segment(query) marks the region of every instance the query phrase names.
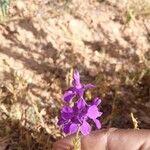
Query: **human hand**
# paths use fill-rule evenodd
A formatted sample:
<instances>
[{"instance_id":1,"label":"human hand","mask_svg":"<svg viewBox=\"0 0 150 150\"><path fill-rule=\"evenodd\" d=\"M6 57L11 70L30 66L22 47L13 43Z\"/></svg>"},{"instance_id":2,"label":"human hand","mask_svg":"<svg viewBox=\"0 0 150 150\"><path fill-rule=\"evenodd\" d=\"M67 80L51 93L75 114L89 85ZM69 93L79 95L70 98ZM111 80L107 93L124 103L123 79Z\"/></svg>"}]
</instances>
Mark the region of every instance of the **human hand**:
<instances>
[{"instance_id":1,"label":"human hand","mask_svg":"<svg viewBox=\"0 0 150 150\"><path fill-rule=\"evenodd\" d=\"M142 129L141 130L131 129L123 129L109 128L111 129L106 129L95 131L90 134L86 136L81 136L81 150L150 150L150 130L146 130ZM74 135L70 135L72 136L67 136L67 137L59 141L54 144L53 150L73 150L73 144Z\"/></svg>"}]
</instances>

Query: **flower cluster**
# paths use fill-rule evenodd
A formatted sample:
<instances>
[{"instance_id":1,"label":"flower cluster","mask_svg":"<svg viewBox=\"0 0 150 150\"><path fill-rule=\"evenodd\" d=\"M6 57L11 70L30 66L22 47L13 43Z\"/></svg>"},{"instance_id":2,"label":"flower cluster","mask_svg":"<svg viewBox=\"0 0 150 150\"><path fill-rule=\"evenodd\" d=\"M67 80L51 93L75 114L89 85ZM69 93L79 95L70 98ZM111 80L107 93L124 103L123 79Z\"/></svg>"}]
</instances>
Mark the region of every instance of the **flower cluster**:
<instances>
[{"instance_id":1,"label":"flower cluster","mask_svg":"<svg viewBox=\"0 0 150 150\"><path fill-rule=\"evenodd\" d=\"M95 86L91 84L81 84L80 80L80 76L78 71L76 69L73 74L73 78L72 87L66 90L65 95L64 93L63 99L66 103L66 107L65 105L61 110L61 114L59 118L58 125L61 126L61 127L66 134L72 134L78 132L76 131L80 131L83 135L86 135L90 133L91 129L89 122L91 119L95 124L98 129L102 128L101 127L101 124L99 120L97 118L101 116L102 114L103 113L98 110L98 106L101 102L101 100L100 99L96 97L90 104L86 103L85 99L84 98L84 94L87 89L94 88ZM69 102L73 102L76 98L76 100L73 104L73 106L69 106Z\"/></svg>"}]
</instances>

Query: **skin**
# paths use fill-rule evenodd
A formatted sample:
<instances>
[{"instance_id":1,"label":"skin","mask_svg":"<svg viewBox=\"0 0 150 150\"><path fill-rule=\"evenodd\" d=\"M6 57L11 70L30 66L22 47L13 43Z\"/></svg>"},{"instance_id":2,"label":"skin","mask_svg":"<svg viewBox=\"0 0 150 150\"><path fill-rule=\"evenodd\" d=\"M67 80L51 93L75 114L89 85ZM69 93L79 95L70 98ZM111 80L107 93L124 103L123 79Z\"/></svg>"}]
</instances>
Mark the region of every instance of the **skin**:
<instances>
[{"instance_id":1,"label":"skin","mask_svg":"<svg viewBox=\"0 0 150 150\"><path fill-rule=\"evenodd\" d=\"M121 129L112 128L108 129L105 129L92 132L90 135L85 136L81 136L81 150L150 150L150 130L146 130L142 129L141 130L127 129ZM71 135L66 137L61 140L56 142L53 147L53 150L73 150L73 140L75 135Z\"/></svg>"}]
</instances>

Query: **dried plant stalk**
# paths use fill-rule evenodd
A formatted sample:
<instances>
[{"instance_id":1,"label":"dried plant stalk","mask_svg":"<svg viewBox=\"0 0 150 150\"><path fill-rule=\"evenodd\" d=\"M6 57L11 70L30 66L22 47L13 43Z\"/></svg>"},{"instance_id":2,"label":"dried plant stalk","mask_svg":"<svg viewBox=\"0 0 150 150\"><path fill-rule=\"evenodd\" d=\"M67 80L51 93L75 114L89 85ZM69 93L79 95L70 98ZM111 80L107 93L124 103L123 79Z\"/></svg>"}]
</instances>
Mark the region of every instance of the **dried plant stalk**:
<instances>
[{"instance_id":1,"label":"dried plant stalk","mask_svg":"<svg viewBox=\"0 0 150 150\"><path fill-rule=\"evenodd\" d=\"M139 129L138 125L138 121L137 120L134 116L132 112L131 111L131 116L134 127L134 129Z\"/></svg>"},{"instance_id":2,"label":"dried plant stalk","mask_svg":"<svg viewBox=\"0 0 150 150\"><path fill-rule=\"evenodd\" d=\"M73 141L74 149L75 150L81 150L81 139L79 133L79 129L78 132L77 132L75 137Z\"/></svg>"}]
</instances>

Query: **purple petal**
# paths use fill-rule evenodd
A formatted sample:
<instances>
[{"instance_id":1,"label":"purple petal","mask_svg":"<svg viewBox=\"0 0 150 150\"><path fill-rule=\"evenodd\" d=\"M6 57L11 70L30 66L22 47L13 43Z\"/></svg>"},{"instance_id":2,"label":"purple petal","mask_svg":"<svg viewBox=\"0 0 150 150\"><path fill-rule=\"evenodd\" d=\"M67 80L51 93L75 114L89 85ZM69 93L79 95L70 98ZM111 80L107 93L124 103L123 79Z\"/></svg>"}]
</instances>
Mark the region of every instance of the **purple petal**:
<instances>
[{"instance_id":1,"label":"purple petal","mask_svg":"<svg viewBox=\"0 0 150 150\"><path fill-rule=\"evenodd\" d=\"M68 102L75 97L75 93L71 91L66 91L64 95L63 96L63 100L67 102Z\"/></svg>"},{"instance_id":2,"label":"purple petal","mask_svg":"<svg viewBox=\"0 0 150 150\"><path fill-rule=\"evenodd\" d=\"M100 99L97 97L93 100L92 105L96 105L97 106L101 103L101 99Z\"/></svg>"},{"instance_id":3,"label":"purple petal","mask_svg":"<svg viewBox=\"0 0 150 150\"><path fill-rule=\"evenodd\" d=\"M81 124L80 118L77 116L73 116L75 117L71 118L71 122L75 123L76 124Z\"/></svg>"},{"instance_id":4,"label":"purple petal","mask_svg":"<svg viewBox=\"0 0 150 150\"><path fill-rule=\"evenodd\" d=\"M101 128L101 124L99 120L97 119L92 120L95 122L97 128L100 129Z\"/></svg>"},{"instance_id":5,"label":"purple petal","mask_svg":"<svg viewBox=\"0 0 150 150\"><path fill-rule=\"evenodd\" d=\"M77 96L77 95L81 97L83 97L83 96L85 89L81 87L82 88L71 87L67 89L67 93L68 92L72 91L70 92L74 93L75 96Z\"/></svg>"},{"instance_id":6,"label":"purple petal","mask_svg":"<svg viewBox=\"0 0 150 150\"><path fill-rule=\"evenodd\" d=\"M66 123L63 127L63 131L66 135L67 134L70 132L69 128L70 130L70 126L71 124L69 122L67 125Z\"/></svg>"},{"instance_id":7,"label":"purple petal","mask_svg":"<svg viewBox=\"0 0 150 150\"><path fill-rule=\"evenodd\" d=\"M83 135L86 135L90 133L91 129L91 127L89 123L85 121L84 121L82 125L80 130Z\"/></svg>"},{"instance_id":8,"label":"purple petal","mask_svg":"<svg viewBox=\"0 0 150 150\"><path fill-rule=\"evenodd\" d=\"M87 113L87 116L92 119L96 119L96 118L101 116L102 113L98 111L98 109L96 105L92 105L94 106L90 106Z\"/></svg>"},{"instance_id":9,"label":"purple petal","mask_svg":"<svg viewBox=\"0 0 150 150\"><path fill-rule=\"evenodd\" d=\"M78 71L76 70L74 70L73 79L73 83L72 81L73 86L75 86L77 88L81 88L82 86L80 82L80 76Z\"/></svg>"},{"instance_id":10,"label":"purple petal","mask_svg":"<svg viewBox=\"0 0 150 150\"><path fill-rule=\"evenodd\" d=\"M62 125L66 123L66 120L61 117L62 118L59 118L57 125L61 126Z\"/></svg>"},{"instance_id":11,"label":"purple petal","mask_svg":"<svg viewBox=\"0 0 150 150\"><path fill-rule=\"evenodd\" d=\"M72 113L73 111L73 109L72 108L68 106L64 106L61 111L63 114L63 112L66 113Z\"/></svg>"},{"instance_id":12,"label":"purple petal","mask_svg":"<svg viewBox=\"0 0 150 150\"><path fill-rule=\"evenodd\" d=\"M73 109L72 108L68 106L64 106L61 111L61 117L66 120L71 119L71 118L73 114Z\"/></svg>"},{"instance_id":13,"label":"purple petal","mask_svg":"<svg viewBox=\"0 0 150 150\"><path fill-rule=\"evenodd\" d=\"M69 91L76 92L78 90L74 87L71 87L69 88L65 91Z\"/></svg>"},{"instance_id":14,"label":"purple petal","mask_svg":"<svg viewBox=\"0 0 150 150\"><path fill-rule=\"evenodd\" d=\"M77 95L78 93L79 97L83 97L85 89L83 88L81 88L77 90Z\"/></svg>"},{"instance_id":15,"label":"purple petal","mask_svg":"<svg viewBox=\"0 0 150 150\"><path fill-rule=\"evenodd\" d=\"M86 104L85 100L81 98L81 100L80 98L77 102L77 108L79 109L83 109L86 105Z\"/></svg>"},{"instance_id":16,"label":"purple petal","mask_svg":"<svg viewBox=\"0 0 150 150\"><path fill-rule=\"evenodd\" d=\"M91 84L85 84L84 87L86 89L95 88L95 85Z\"/></svg>"},{"instance_id":17,"label":"purple petal","mask_svg":"<svg viewBox=\"0 0 150 150\"><path fill-rule=\"evenodd\" d=\"M77 132L79 127L77 126L79 125L73 123L70 125L69 132L71 134L73 134Z\"/></svg>"}]
</instances>

